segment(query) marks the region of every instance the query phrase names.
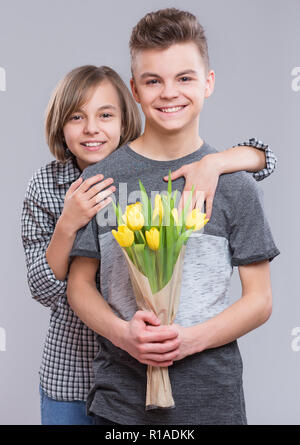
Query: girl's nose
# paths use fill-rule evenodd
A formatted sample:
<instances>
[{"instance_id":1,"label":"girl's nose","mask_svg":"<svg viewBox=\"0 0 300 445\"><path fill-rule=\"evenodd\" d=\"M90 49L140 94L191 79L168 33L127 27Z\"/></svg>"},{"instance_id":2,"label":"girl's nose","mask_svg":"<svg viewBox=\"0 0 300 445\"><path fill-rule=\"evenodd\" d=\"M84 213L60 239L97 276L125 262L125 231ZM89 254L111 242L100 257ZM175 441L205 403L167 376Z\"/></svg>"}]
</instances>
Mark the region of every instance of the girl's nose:
<instances>
[{"instance_id":1,"label":"girl's nose","mask_svg":"<svg viewBox=\"0 0 300 445\"><path fill-rule=\"evenodd\" d=\"M100 128L99 123L96 119L86 119L85 127L84 128L84 132L90 134L97 134L100 132Z\"/></svg>"}]
</instances>

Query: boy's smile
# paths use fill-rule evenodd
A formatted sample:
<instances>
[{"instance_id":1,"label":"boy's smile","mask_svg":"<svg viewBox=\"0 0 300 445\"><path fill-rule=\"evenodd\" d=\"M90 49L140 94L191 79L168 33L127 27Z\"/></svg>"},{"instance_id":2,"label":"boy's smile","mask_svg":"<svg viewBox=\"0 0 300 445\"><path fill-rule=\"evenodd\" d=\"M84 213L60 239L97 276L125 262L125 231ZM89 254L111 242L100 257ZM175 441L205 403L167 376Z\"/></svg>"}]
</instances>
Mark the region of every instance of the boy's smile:
<instances>
[{"instance_id":1,"label":"boy's smile","mask_svg":"<svg viewBox=\"0 0 300 445\"><path fill-rule=\"evenodd\" d=\"M134 79L130 80L134 97L140 103L146 118L146 125L163 132L175 132L194 127L198 134L199 115L202 109L204 101L213 91L214 77L213 70L206 74L206 69L198 48L193 42L187 42L172 45L165 49L148 49L139 51L135 58L133 72Z\"/></svg>"}]
</instances>

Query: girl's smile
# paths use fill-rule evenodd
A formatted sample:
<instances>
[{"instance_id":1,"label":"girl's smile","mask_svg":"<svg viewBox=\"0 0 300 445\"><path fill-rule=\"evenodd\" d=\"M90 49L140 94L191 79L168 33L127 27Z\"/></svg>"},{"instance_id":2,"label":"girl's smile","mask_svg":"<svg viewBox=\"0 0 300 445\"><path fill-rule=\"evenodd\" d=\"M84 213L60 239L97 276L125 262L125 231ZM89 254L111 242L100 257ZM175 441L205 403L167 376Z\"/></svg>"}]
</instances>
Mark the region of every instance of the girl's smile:
<instances>
[{"instance_id":1,"label":"girl's smile","mask_svg":"<svg viewBox=\"0 0 300 445\"><path fill-rule=\"evenodd\" d=\"M88 151L94 152L99 150L103 148L106 142L107 141L87 141L79 143Z\"/></svg>"},{"instance_id":2,"label":"girl's smile","mask_svg":"<svg viewBox=\"0 0 300 445\"><path fill-rule=\"evenodd\" d=\"M104 159L116 149L119 145L121 134L121 123L122 121L120 104L118 94L114 86L107 80L103 80L99 85L95 87L87 102L70 116L63 129L66 145L76 158L77 164L81 170L92 164L96 163Z\"/></svg>"}]
</instances>

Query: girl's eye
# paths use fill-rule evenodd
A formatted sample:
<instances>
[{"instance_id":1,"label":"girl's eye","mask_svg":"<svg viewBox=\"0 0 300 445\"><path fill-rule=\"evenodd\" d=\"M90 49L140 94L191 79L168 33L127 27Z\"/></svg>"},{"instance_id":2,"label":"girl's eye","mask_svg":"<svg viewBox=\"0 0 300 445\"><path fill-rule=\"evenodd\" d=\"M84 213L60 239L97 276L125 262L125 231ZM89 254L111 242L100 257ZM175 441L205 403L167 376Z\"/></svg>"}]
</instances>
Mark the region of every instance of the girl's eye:
<instances>
[{"instance_id":1,"label":"girl's eye","mask_svg":"<svg viewBox=\"0 0 300 445\"><path fill-rule=\"evenodd\" d=\"M79 115L75 115L71 116L70 120L72 120L76 121L80 119L82 117Z\"/></svg>"},{"instance_id":2,"label":"girl's eye","mask_svg":"<svg viewBox=\"0 0 300 445\"><path fill-rule=\"evenodd\" d=\"M104 113L100 116L106 119L112 117L112 115L108 113Z\"/></svg>"}]
</instances>

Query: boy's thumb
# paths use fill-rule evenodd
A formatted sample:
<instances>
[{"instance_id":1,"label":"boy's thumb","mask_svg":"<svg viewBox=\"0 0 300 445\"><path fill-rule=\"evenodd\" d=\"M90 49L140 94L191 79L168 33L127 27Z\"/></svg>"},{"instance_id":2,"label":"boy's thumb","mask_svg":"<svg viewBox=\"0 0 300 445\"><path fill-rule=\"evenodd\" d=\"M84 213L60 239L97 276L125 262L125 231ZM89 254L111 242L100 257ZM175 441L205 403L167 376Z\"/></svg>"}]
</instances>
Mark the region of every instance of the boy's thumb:
<instances>
[{"instance_id":1,"label":"boy's thumb","mask_svg":"<svg viewBox=\"0 0 300 445\"><path fill-rule=\"evenodd\" d=\"M143 321L148 323L152 325L158 325L160 324L160 320L158 318L153 312L147 311L143 311L143 313L142 317Z\"/></svg>"}]
</instances>

